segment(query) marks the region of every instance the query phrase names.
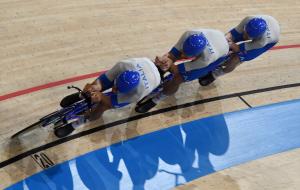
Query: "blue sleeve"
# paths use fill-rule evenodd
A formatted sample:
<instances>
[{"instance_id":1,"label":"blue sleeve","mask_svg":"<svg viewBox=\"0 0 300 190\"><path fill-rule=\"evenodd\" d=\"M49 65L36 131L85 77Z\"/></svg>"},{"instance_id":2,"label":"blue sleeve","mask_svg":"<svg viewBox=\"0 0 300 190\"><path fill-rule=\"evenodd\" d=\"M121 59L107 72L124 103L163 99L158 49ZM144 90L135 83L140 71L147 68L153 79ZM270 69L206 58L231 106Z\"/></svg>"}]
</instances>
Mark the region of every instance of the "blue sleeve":
<instances>
[{"instance_id":1,"label":"blue sleeve","mask_svg":"<svg viewBox=\"0 0 300 190\"><path fill-rule=\"evenodd\" d=\"M120 108L128 105L131 104L126 102L124 103L119 103L118 100L118 95L114 93L111 93L107 95L110 96L111 100L112 107L115 108Z\"/></svg>"},{"instance_id":2,"label":"blue sleeve","mask_svg":"<svg viewBox=\"0 0 300 190\"><path fill-rule=\"evenodd\" d=\"M236 29L232 29L230 32L233 37L233 39L235 43L241 41L243 41L243 34L238 32Z\"/></svg>"},{"instance_id":3,"label":"blue sleeve","mask_svg":"<svg viewBox=\"0 0 300 190\"><path fill-rule=\"evenodd\" d=\"M277 43L272 43L268 44L263 47L258 49L254 49L246 51L245 49L245 45L244 43L239 45L240 47L240 51L242 51L238 54L242 63L244 61L249 61L257 57L265 52L274 46Z\"/></svg>"},{"instance_id":4,"label":"blue sleeve","mask_svg":"<svg viewBox=\"0 0 300 190\"><path fill-rule=\"evenodd\" d=\"M170 50L169 54L170 53L177 59L179 59L181 55L181 52L174 47Z\"/></svg>"},{"instance_id":5,"label":"blue sleeve","mask_svg":"<svg viewBox=\"0 0 300 190\"><path fill-rule=\"evenodd\" d=\"M100 80L102 87L102 91L104 91L113 87L113 81L110 81L105 74L103 74L99 76L98 79Z\"/></svg>"},{"instance_id":6,"label":"blue sleeve","mask_svg":"<svg viewBox=\"0 0 300 190\"><path fill-rule=\"evenodd\" d=\"M221 64L228 59L228 56L224 56L211 63L207 66L203 68L191 70L192 71L186 71L184 65L184 63L179 64L178 67L179 74L180 74L184 81L185 82L191 81L197 79L206 75L210 72L214 70Z\"/></svg>"}]
</instances>

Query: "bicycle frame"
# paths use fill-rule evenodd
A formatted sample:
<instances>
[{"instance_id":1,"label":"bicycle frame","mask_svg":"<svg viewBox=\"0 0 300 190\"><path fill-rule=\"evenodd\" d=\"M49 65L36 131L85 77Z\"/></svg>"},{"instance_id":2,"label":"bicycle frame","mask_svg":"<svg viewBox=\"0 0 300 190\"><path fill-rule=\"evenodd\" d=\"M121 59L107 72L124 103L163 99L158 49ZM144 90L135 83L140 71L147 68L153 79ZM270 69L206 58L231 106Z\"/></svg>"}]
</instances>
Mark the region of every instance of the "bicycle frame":
<instances>
[{"instance_id":1,"label":"bicycle frame","mask_svg":"<svg viewBox=\"0 0 300 190\"><path fill-rule=\"evenodd\" d=\"M77 115L80 114L92 108L95 104L91 103L91 99L89 95L89 94L82 93L81 89L78 88L74 86L68 86L68 89L74 88L78 90L81 94L83 98L83 99L79 101L74 103L68 107L62 108L45 116L41 118L36 122L19 131L10 137L14 138L18 136L36 128L37 127L45 127L51 124L55 124L55 127L63 126L67 124L69 120L75 119L79 116Z\"/></svg>"},{"instance_id":2,"label":"bicycle frame","mask_svg":"<svg viewBox=\"0 0 300 190\"><path fill-rule=\"evenodd\" d=\"M80 113L88 110L89 109L90 109L89 103L84 100L81 101L74 104L76 105L73 105L73 109L68 113L66 114L64 118L66 121L69 120L76 118L77 117L73 117Z\"/></svg>"},{"instance_id":3,"label":"bicycle frame","mask_svg":"<svg viewBox=\"0 0 300 190\"><path fill-rule=\"evenodd\" d=\"M70 120L77 118L77 114L84 112L92 108L93 104L91 103L90 102L89 98L87 95L83 95L84 99L83 99L80 101L76 102L69 106L61 109L46 116L40 119L40 121L43 123L41 124L44 128L45 127L48 125L62 121L62 122L67 123L69 119ZM81 92L81 90L77 87L73 86L69 86L68 89L74 88Z\"/></svg>"}]
</instances>

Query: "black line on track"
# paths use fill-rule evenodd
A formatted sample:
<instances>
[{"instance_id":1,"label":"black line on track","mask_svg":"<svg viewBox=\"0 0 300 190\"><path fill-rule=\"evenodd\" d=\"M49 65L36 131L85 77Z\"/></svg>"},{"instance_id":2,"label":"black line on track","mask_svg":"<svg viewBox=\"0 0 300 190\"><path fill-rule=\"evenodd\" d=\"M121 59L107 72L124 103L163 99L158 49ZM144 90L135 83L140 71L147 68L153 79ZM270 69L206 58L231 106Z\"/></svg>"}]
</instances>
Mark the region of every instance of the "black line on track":
<instances>
[{"instance_id":1,"label":"black line on track","mask_svg":"<svg viewBox=\"0 0 300 190\"><path fill-rule=\"evenodd\" d=\"M221 100L248 95L282 89L297 87L300 87L300 83L294 83L292 84L282 85L259 89L230 94L199 100L195 101L174 106L169 107L154 111L143 114L141 114L131 117L106 124L97 127L84 131L78 133L46 144L33 149L27 151L8 159L0 163L0 168L2 168L20 160L35 153L39 152L44 150L75 139L106 129L112 127L128 122L133 121L155 115L167 112L192 106Z\"/></svg>"},{"instance_id":2,"label":"black line on track","mask_svg":"<svg viewBox=\"0 0 300 190\"><path fill-rule=\"evenodd\" d=\"M252 107L242 96L238 96L240 100L244 102L249 108L253 108Z\"/></svg>"}]
</instances>

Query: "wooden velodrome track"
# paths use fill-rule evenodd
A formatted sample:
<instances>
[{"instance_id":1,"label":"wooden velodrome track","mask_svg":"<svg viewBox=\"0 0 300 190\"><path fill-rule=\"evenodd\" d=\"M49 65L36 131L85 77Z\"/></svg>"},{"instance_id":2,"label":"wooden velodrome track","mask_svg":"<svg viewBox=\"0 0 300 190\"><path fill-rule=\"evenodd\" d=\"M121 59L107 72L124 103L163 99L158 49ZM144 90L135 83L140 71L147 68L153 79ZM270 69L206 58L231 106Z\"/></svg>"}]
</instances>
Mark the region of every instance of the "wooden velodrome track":
<instances>
[{"instance_id":1,"label":"wooden velodrome track","mask_svg":"<svg viewBox=\"0 0 300 190\"><path fill-rule=\"evenodd\" d=\"M300 92L300 69L299 65L300 53L300 2L296 0L249 1L225 0L208 1L182 0L165 1L159 0L110 1L88 0L40 1L34 0L16 1L0 0L0 96L25 89L77 76L106 70L119 60L128 57L148 57L153 58L168 51L185 29L192 28L214 28L226 32L238 23L243 17L253 14L268 14L273 16L281 23L281 38L278 46L283 48L270 51L262 56L241 66L234 72L218 80L214 85L204 88L194 82L183 85L177 94L156 108L159 109L176 105L235 93L248 92L239 94L252 106L262 105L299 98ZM40 117L58 108L58 101L64 96L70 93L65 84L14 97L0 100L0 164L0 190L43 169L34 162L30 155L42 151L56 164L77 156L126 139L147 133L176 124L220 113L244 109L249 107L237 96L226 96L222 99L170 111L111 127L67 141L57 142L50 129L39 129L14 142L8 138L15 132L34 122ZM191 182L176 189L296 189L300 187L300 150L298 149L255 161L219 172ZM82 131L136 115L130 107L119 110L109 111L104 114L103 118L77 131ZM71 83L80 86L93 79L87 79ZM53 140L58 143L48 146ZM279 86L273 89L264 88ZM252 93L258 89L266 89Z\"/></svg>"}]
</instances>

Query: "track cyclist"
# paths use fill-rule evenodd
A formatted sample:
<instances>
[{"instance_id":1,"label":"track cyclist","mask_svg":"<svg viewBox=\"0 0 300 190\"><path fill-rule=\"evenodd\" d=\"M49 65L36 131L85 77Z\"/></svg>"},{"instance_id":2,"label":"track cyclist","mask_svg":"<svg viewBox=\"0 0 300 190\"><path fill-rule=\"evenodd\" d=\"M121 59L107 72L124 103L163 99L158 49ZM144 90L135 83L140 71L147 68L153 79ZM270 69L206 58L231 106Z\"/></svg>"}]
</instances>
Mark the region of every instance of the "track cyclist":
<instances>
[{"instance_id":1,"label":"track cyclist","mask_svg":"<svg viewBox=\"0 0 300 190\"><path fill-rule=\"evenodd\" d=\"M98 78L91 83L86 84L82 92L89 94L92 102L95 106L88 112L78 116L76 120L56 131L56 136L63 137L68 135L73 132L75 128L81 125L88 120L95 120L102 116L103 112L110 109L120 108L132 103L137 102L149 94L160 85L161 77L158 69L154 63L148 58L131 58L119 62L106 72L98 77ZM82 99L80 92L65 97L60 104L62 107L66 107ZM110 91L104 93L104 92L110 89Z\"/></svg>"},{"instance_id":2,"label":"track cyclist","mask_svg":"<svg viewBox=\"0 0 300 190\"><path fill-rule=\"evenodd\" d=\"M199 78L199 82L201 86L206 86L210 84L217 78L223 75L231 72L239 65L244 62L252 60L256 58L264 53L274 46L279 40L280 30L279 24L277 20L271 16L265 15L255 15L253 16L249 16L243 19L241 23L227 33L226 36L227 41L229 42L232 53L229 60L224 64L208 74L204 77Z\"/></svg>"}]
</instances>

